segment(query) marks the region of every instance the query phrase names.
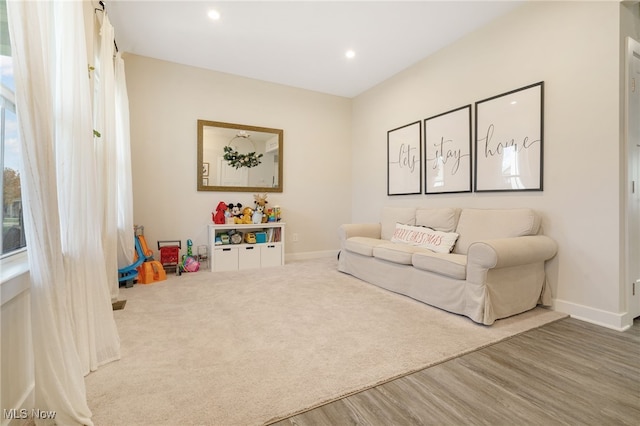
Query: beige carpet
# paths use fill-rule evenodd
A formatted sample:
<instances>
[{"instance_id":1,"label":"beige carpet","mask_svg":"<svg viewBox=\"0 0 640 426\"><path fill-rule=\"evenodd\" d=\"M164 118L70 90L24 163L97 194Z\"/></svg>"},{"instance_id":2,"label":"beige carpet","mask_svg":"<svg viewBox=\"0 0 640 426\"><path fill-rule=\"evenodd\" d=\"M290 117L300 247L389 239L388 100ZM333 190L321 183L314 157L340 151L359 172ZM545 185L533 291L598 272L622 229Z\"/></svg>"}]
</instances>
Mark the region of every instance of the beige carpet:
<instances>
[{"instance_id":1,"label":"beige carpet","mask_svg":"<svg viewBox=\"0 0 640 426\"><path fill-rule=\"evenodd\" d=\"M171 277L164 282L121 289L121 298L127 299L126 309L114 312L122 343L122 359L102 367L86 377L89 404L95 425L257 425L272 422L477 349L565 316L542 308L495 323L489 327L476 324L469 319L439 310L405 297L388 292L337 271L335 258L290 262L286 266L258 270L220 273L200 272Z\"/></svg>"}]
</instances>

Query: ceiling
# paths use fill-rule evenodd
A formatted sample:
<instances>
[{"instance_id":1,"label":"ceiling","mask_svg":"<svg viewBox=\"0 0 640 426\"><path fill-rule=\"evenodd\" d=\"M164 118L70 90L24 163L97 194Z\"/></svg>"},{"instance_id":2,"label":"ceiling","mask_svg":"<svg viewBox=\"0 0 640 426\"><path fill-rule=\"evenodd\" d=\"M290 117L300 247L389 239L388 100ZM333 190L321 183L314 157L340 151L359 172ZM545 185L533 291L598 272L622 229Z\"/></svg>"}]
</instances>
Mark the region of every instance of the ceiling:
<instances>
[{"instance_id":1,"label":"ceiling","mask_svg":"<svg viewBox=\"0 0 640 426\"><path fill-rule=\"evenodd\" d=\"M106 0L106 10L115 30L116 42L120 51L340 96L354 97L471 32L520 5L522 1L211 1L154 1ZM216 22L206 15L210 9L215 9L222 15ZM349 49L355 50L355 57L349 59L344 54Z\"/></svg>"}]
</instances>

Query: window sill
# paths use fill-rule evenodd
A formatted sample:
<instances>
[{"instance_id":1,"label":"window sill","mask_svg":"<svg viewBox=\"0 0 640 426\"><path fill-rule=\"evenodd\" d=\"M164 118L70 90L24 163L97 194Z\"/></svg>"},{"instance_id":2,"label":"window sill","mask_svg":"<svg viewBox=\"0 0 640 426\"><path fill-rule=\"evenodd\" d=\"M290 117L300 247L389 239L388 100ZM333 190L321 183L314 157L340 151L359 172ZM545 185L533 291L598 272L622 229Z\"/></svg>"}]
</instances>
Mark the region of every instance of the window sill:
<instances>
[{"instance_id":1,"label":"window sill","mask_svg":"<svg viewBox=\"0 0 640 426\"><path fill-rule=\"evenodd\" d=\"M29 266L27 250L26 249L18 253L0 259L0 304L3 305L17 295L30 288L30 281L28 278Z\"/></svg>"}]
</instances>

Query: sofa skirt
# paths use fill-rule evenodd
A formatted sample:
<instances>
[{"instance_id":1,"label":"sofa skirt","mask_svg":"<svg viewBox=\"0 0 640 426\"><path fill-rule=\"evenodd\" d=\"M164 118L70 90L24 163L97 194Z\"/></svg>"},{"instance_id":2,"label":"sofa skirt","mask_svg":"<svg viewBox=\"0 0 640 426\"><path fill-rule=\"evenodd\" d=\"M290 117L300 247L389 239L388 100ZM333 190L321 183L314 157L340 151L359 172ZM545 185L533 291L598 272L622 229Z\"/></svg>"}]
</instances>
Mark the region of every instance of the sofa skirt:
<instances>
[{"instance_id":1,"label":"sofa skirt","mask_svg":"<svg viewBox=\"0 0 640 426\"><path fill-rule=\"evenodd\" d=\"M429 305L457 314L466 316L478 323L485 323L484 316L485 290L478 286L473 286L465 280L458 280L418 269L410 265L399 264L343 250L340 254L338 265L338 270L390 291L407 296ZM489 324L494 323L491 319Z\"/></svg>"}]
</instances>

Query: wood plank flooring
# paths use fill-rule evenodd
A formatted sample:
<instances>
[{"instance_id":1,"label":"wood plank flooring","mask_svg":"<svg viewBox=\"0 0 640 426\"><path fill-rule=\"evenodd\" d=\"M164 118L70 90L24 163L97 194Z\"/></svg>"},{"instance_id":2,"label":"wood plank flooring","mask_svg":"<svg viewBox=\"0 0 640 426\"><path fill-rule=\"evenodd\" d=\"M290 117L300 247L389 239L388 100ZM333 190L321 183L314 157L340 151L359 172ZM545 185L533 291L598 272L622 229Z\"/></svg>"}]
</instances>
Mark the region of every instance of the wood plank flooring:
<instances>
[{"instance_id":1,"label":"wood plank flooring","mask_svg":"<svg viewBox=\"0 0 640 426\"><path fill-rule=\"evenodd\" d=\"M277 426L344 425L622 425L640 426L640 322L638 318L627 332L618 332L574 319L568 318L525 333L491 346L278 422Z\"/></svg>"}]
</instances>

